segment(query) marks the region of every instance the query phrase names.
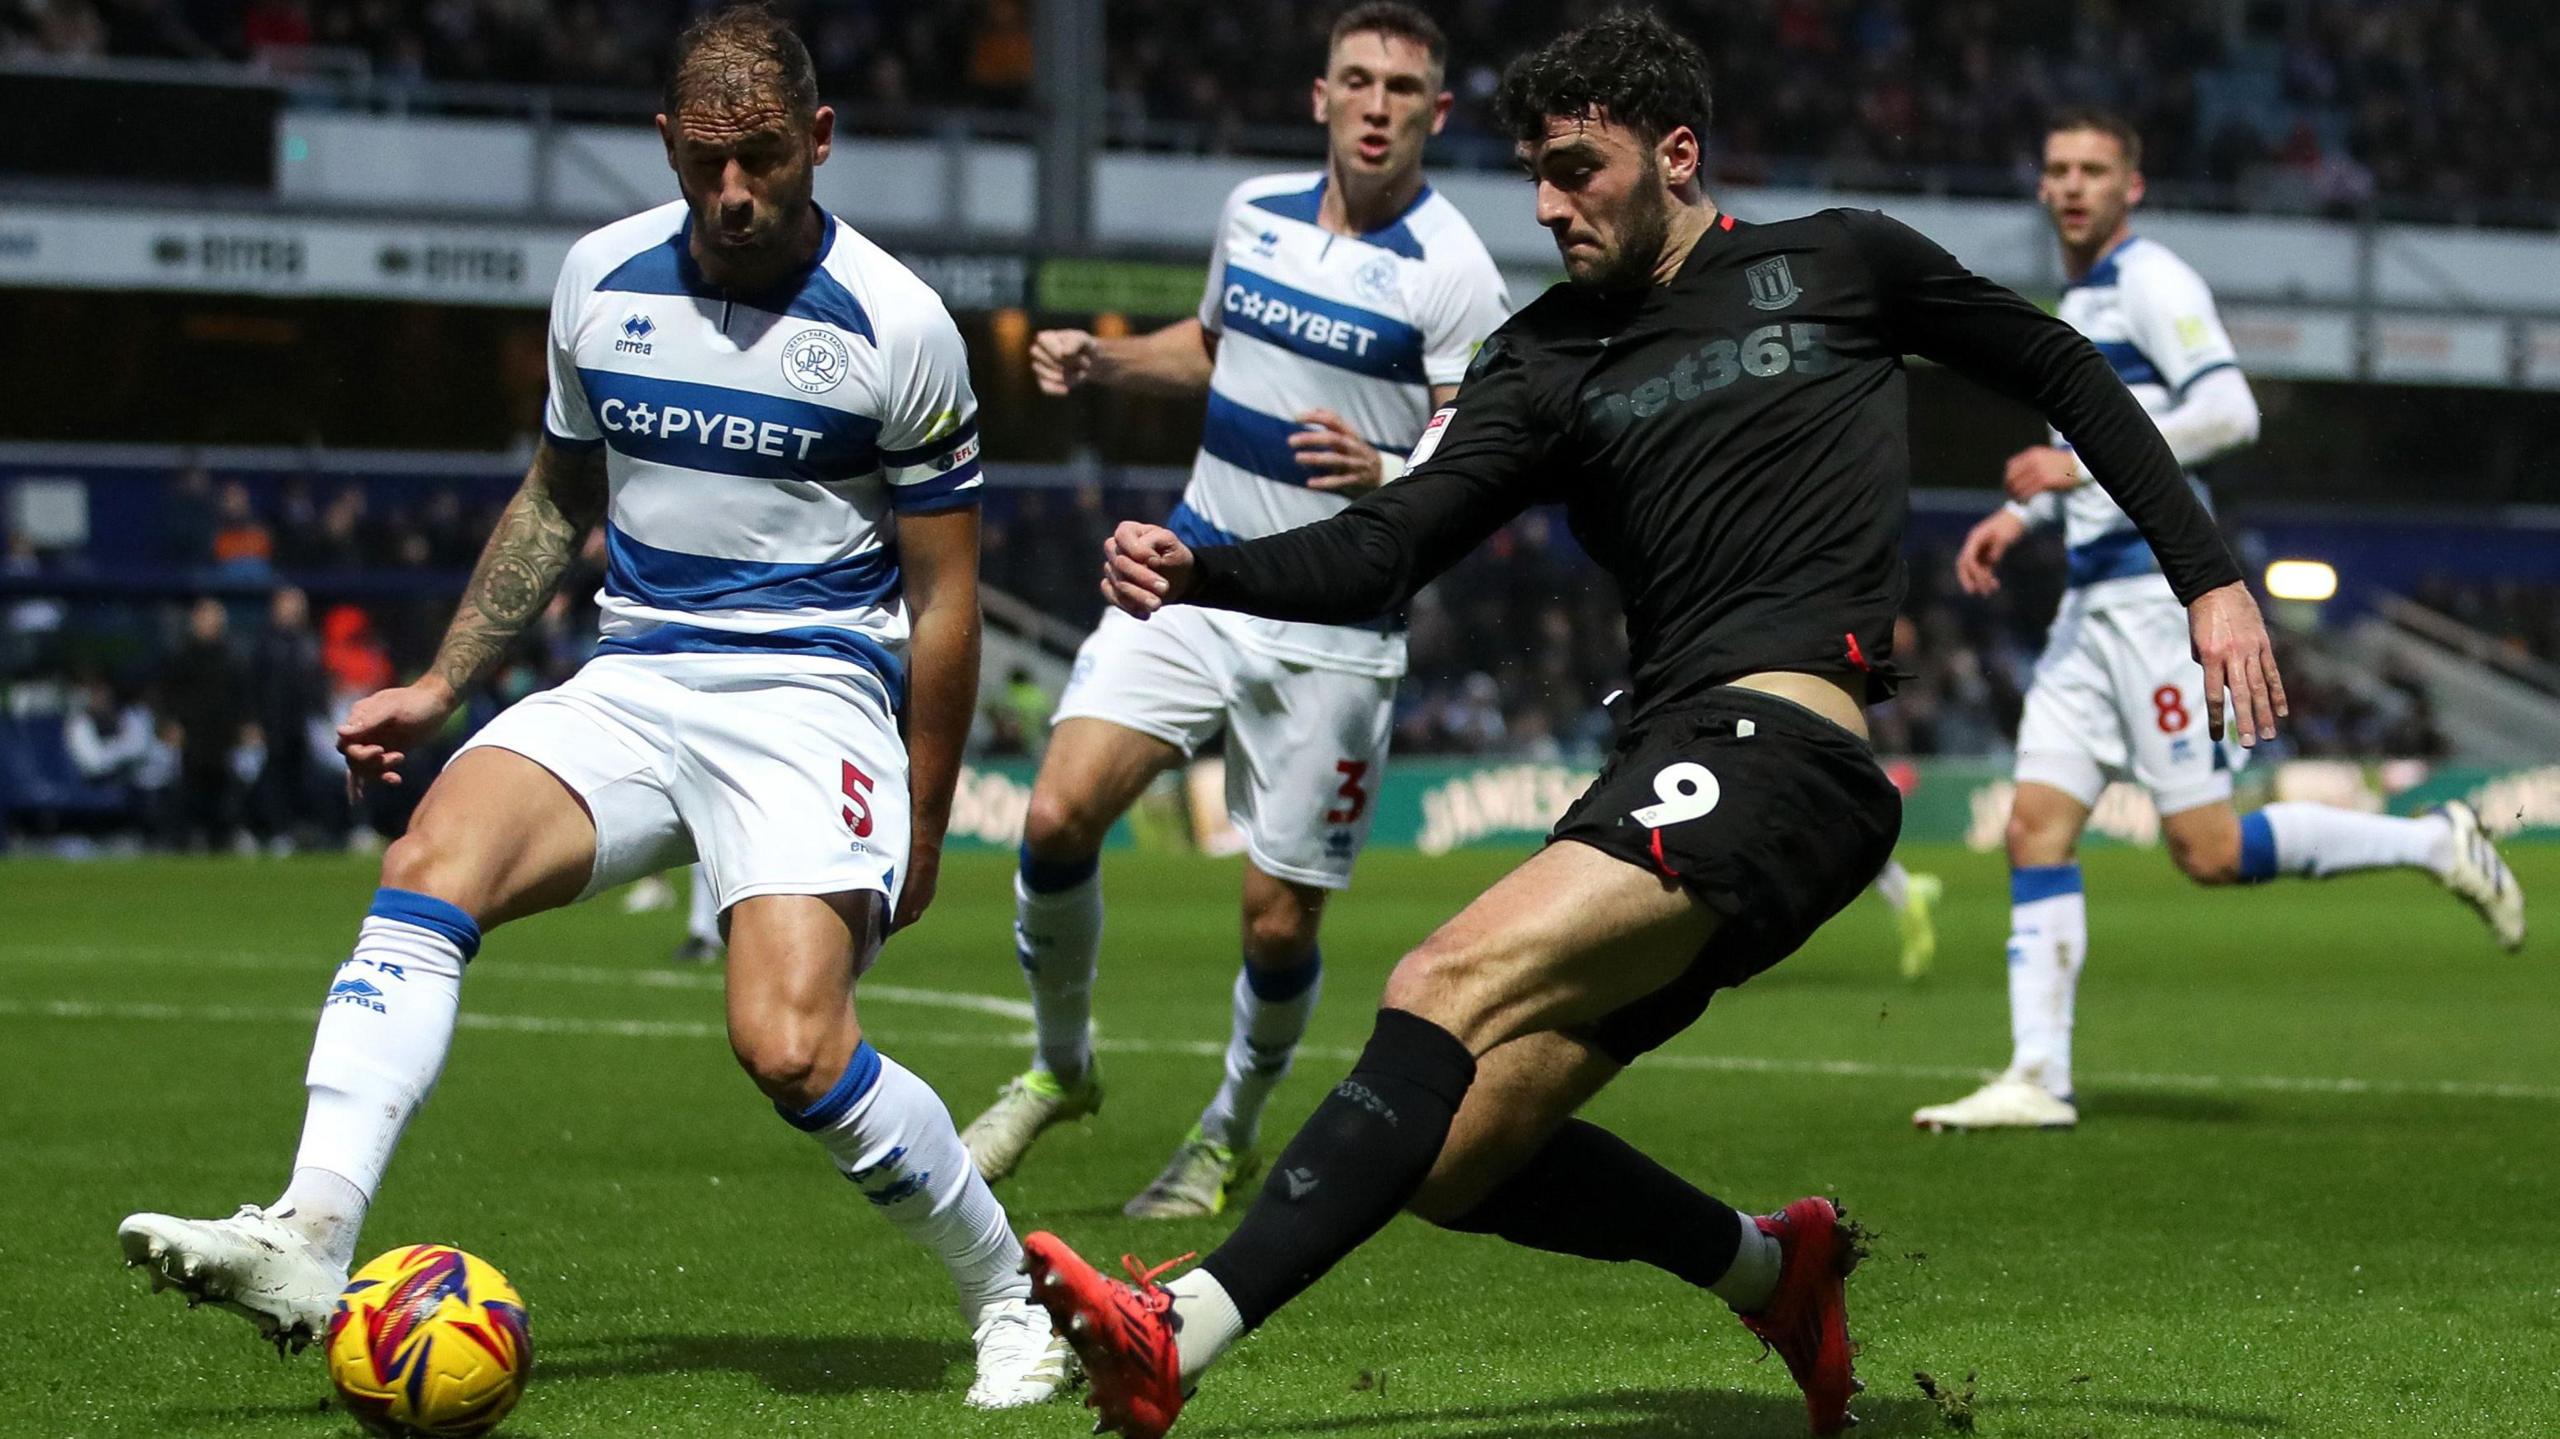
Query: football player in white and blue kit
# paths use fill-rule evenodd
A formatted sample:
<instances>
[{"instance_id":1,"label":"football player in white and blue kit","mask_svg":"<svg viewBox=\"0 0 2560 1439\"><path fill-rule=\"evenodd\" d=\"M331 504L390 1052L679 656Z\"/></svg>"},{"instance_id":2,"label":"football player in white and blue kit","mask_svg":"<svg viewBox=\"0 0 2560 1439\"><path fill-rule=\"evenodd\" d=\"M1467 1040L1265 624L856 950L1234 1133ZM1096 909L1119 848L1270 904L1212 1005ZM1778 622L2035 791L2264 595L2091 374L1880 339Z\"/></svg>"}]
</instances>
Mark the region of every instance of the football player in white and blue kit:
<instances>
[{"instance_id":1,"label":"football player in white and blue kit","mask_svg":"<svg viewBox=\"0 0 2560 1439\"><path fill-rule=\"evenodd\" d=\"M2477 910L2508 950L2522 943L2523 896L2471 809L2457 801L2426 817L2400 818L2286 801L2241 817L2232 806L2232 765L2240 755L2206 738L2204 695L2183 612L2133 523L2059 443L2022 450L2006 467L2010 503L1974 527L1957 561L1960 584L1978 595L1997 589L1996 565L2031 529L2061 524L2068 549L2068 585L2026 699L2017 742L2015 799L2007 830L2014 910L2008 958L2014 1054L2006 1071L1968 1097L1914 1113L1922 1129L2071 1128L2079 1118L2071 1069L2076 986L2087 947L2087 921L2076 844L2107 782L2125 776L2151 792L2173 863L2197 883L2217 885L2398 867L2424 869ZM2260 414L2205 282L2162 244L2133 234L2130 211L2143 199L2139 138L2124 121L2100 111L2075 110L2056 117L2047 137L2039 199L2053 219L2070 279L2059 313L2105 354L2195 479L2194 470L2256 439Z\"/></svg>"},{"instance_id":2,"label":"football player in white and blue kit","mask_svg":"<svg viewBox=\"0 0 2560 1439\"><path fill-rule=\"evenodd\" d=\"M446 766L383 861L382 886L323 1006L307 1072L308 1114L290 1183L280 1200L215 1222L136 1214L119 1231L128 1262L250 1318L279 1345L308 1343L325 1323L393 1148L444 1066L464 972L488 929L699 857L726 920L728 1031L736 1057L786 1121L809 1134L879 1212L946 1263L977 1346L971 1405L1005 1408L1049 1398L1066 1379L1066 1353L1027 1298L1017 1240L931 1089L865 1039L851 997L885 937L928 905L977 678L978 466L975 411L960 334L934 293L875 244L813 203L810 171L828 155L834 112L818 104L809 54L782 22L746 6L698 20L681 41L661 131L684 198L593 232L570 250L553 301L546 433L427 676L360 701L339 733L353 775L400 783L398 769L545 604L584 533L601 522L608 554L600 653L566 683L505 710Z\"/></svg>"},{"instance_id":3,"label":"football player in white and blue kit","mask_svg":"<svg viewBox=\"0 0 2560 1439\"><path fill-rule=\"evenodd\" d=\"M989 1179L1007 1176L1047 1126L1097 1111L1103 1094L1090 1043L1090 994L1103 929L1098 857L1105 833L1153 778L1224 732L1228 810L1245 843L1241 968L1233 984L1231 1037L1221 1086L1164 1171L1126 1207L1139 1218L1211 1215L1252 1171L1261 1110L1288 1068L1319 991L1318 923L1326 896L1348 885L1386 753L1406 645L1398 616L1359 626L1290 624L1195 608L1141 622L1112 610L1080 651L1030 802L1017 889L1017 951L1037 1009L1038 1054L963 1137ZM1364 3L1337 18L1312 108L1330 134L1326 169L1248 180L1224 204L1199 316L1143 337L1102 340L1080 331L1046 331L1034 341L1034 372L1052 395L1091 385L1206 398L1207 414L1190 484L1166 523L1203 545L1276 533L1319 521L1394 476L1509 305L1498 272L1466 219L1425 182L1421 157L1448 114L1445 38L1429 17L1405 3Z\"/></svg>"}]
</instances>

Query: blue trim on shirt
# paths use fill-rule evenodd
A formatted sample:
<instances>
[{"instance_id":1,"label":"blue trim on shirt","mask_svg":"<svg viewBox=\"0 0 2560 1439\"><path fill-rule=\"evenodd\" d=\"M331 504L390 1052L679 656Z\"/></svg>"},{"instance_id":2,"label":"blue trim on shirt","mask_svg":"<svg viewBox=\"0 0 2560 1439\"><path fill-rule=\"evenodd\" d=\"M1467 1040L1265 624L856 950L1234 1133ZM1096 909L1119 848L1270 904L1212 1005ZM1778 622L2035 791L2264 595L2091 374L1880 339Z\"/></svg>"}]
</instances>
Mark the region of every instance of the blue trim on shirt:
<instances>
[{"instance_id":1,"label":"blue trim on shirt","mask_svg":"<svg viewBox=\"0 0 2560 1439\"><path fill-rule=\"evenodd\" d=\"M2211 363L2196 371L2178 384L2173 391L2173 400L2182 401L2191 388L2202 379L2219 371L2237 369L2236 362L2227 360Z\"/></svg>"},{"instance_id":2,"label":"blue trim on shirt","mask_svg":"<svg viewBox=\"0 0 2560 1439\"><path fill-rule=\"evenodd\" d=\"M597 283L595 291L679 296L715 302L730 302L774 313L828 324L876 343L876 334L862 305L823 265L835 242L838 226L822 207L816 207L821 227L821 244L807 267L763 293L733 293L708 281L690 253L691 215L671 238L626 260Z\"/></svg>"},{"instance_id":3,"label":"blue trim on shirt","mask_svg":"<svg viewBox=\"0 0 2560 1439\"><path fill-rule=\"evenodd\" d=\"M1241 267L1229 265L1219 299L1223 330L1264 341L1302 358L1372 378L1419 385L1426 383L1423 334L1419 328L1383 313L1307 292Z\"/></svg>"},{"instance_id":4,"label":"blue trim on shirt","mask_svg":"<svg viewBox=\"0 0 2560 1439\"><path fill-rule=\"evenodd\" d=\"M759 632L721 630L665 622L633 635L609 636L602 640L596 653L659 656L682 654L724 654L791 655L850 662L873 675L884 686L892 709L902 708L907 685L904 660L869 635L850 630L826 627L808 627Z\"/></svg>"},{"instance_id":5,"label":"blue trim on shirt","mask_svg":"<svg viewBox=\"0 0 2560 1439\"><path fill-rule=\"evenodd\" d=\"M2138 530L2124 529L2110 532L2082 544L2071 546L2067 551L2066 584L2072 588L2111 580L2160 573L2159 561Z\"/></svg>"},{"instance_id":6,"label":"blue trim on shirt","mask_svg":"<svg viewBox=\"0 0 2560 1439\"><path fill-rule=\"evenodd\" d=\"M580 366L579 373L598 424L615 449L635 459L682 468L752 478L828 482L857 477L879 468L878 419L774 394Z\"/></svg>"},{"instance_id":7,"label":"blue trim on shirt","mask_svg":"<svg viewBox=\"0 0 2560 1439\"><path fill-rule=\"evenodd\" d=\"M806 1132L815 1132L829 1128L839 1122L877 1085L883 1059L865 1038L859 1041L845 1072L830 1090L805 1109L795 1111L777 1102L775 1108L785 1121Z\"/></svg>"},{"instance_id":8,"label":"blue trim on shirt","mask_svg":"<svg viewBox=\"0 0 2560 1439\"><path fill-rule=\"evenodd\" d=\"M2080 866L2075 861L2055 865L2016 867L2011 874L2012 906L2021 906L2065 895L2081 894L2084 888Z\"/></svg>"},{"instance_id":9,"label":"blue trim on shirt","mask_svg":"<svg viewBox=\"0 0 2560 1439\"><path fill-rule=\"evenodd\" d=\"M2135 235L2129 235L2112 248L2079 280L2067 282L2065 292L2075 289L2104 287L2118 284L2120 279L2120 258L2125 250L2142 237Z\"/></svg>"},{"instance_id":10,"label":"blue trim on shirt","mask_svg":"<svg viewBox=\"0 0 2560 1439\"><path fill-rule=\"evenodd\" d=\"M709 609L787 610L814 609L841 611L882 606L900 592L901 574L894 552L886 546L842 559L806 564L781 564L700 555L649 546L608 521L606 528L607 563L606 593L660 609L690 612Z\"/></svg>"},{"instance_id":11,"label":"blue trim on shirt","mask_svg":"<svg viewBox=\"0 0 2560 1439\"><path fill-rule=\"evenodd\" d=\"M466 964L475 957L483 942L480 928L470 914L448 901L414 891L385 887L376 890L367 915L400 923L432 932L453 944Z\"/></svg>"},{"instance_id":12,"label":"blue trim on shirt","mask_svg":"<svg viewBox=\"0 0 2560 1439\"><path fill-rule=\"evenodd\" d=\"M1304 488L1317 473L1298 463L1297 452L1287 443L1290 436L1309 428L1300 422L1265 414L1229 398L1213 386L1209 394L1200 448L1217 459L1278 483ZM1390 454L1397 448L1372 442L1372 446Z\"/></svg>"},{"instance_id":13,"label":"blue trim on shirt","mask_svg":"<svg viewBox=\"0 0 2560 1439\"><path fill-rule=\"evenodd\" d=\"M2166 385L2160 372L2138 346L2129 341L2092 341L2123 384L2129 386L2140 384Z\"/></svg>"},{"instance_id":14,"label":"blue trim on shirt","mask_svg":"<svg viewBox=\"0 0 2560 1439\"><path fill-rule=\"evenodd\" d=\"M1242 542L1240 537L1216 525L1184 501L1177 504L1164 520L1164 527L1169 530L1186 546L1195 550L1205 547L1234 545Z\"/></svg>"},{"instance_id":15,"label":"blue trim on shirt","mask_svg":"<svg viewBox=\"0 0 2560 1439\"><path fill-rule=\"evenodd\" d=\"M975 505L981 502L982 465L973 458L950 472L910 484L889 484L888 494L892 509L902 514L935 513Z\"/></svg>"},{"instance_id":16,"label":"blue trim on shirt","mask_svg":"<svg viewBox=\"0 0 2560 1439\"><path fill-rule=\"evenodd\" d=\"M950 432L939 435L916 447L904 449L883 447L878 451L882 465L895 468L910 467L926 463L977 437L980 427L973 417Z\"/></svg>"},{"instance_id":17,"label":"blue trim on shirt","mask_svg":"<svg viewBox=\"0 0 2560 1439\"><path fill-rule=\"evenodd\" d=\"M1365 242L1413 260L1422 261L1427 258L1425 248L1408 223L1409 219L1434 193L1427 182L1408 206L1386 225L1355 237ZM1308 224L1317 224L1323 197L1329 177L1321 177L1310 190L1255 198L1247 202L1252 207Z\"/></svg>"}]
</instances>

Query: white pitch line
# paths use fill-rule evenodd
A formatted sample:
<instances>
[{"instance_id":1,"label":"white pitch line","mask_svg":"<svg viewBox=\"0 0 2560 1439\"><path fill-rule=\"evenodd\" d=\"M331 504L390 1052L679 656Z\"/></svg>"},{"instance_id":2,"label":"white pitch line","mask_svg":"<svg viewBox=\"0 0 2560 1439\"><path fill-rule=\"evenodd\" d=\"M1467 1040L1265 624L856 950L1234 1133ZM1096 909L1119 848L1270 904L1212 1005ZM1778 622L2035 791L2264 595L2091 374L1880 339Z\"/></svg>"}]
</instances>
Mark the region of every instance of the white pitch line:
<instances>
[{"instance_id":1,"label":"white pitch line","mask_svg":"<svg viewBox=\"0 0 2560 1439\"><path fill-rule=\"evenodd\" d=\"M2084 1084L2099 1089L2193 1092L2259 1092L2383 1098L2416 1097L2560 1103L2560 1087L2517 1083L2125 1072L2083 1075ZM1980 1079L1986 1071L1960 1066L1903 1065L1841 1060L1795 1060L1723 1055L1656 1054L1635 1065L1636 1073L1699 1072L1897 1081ZM26 1001L0 999L0 1018L310 1025L316 1011L300 1007L196 1006L140 1002ZM723 1039L725 1027L700 1021L627 1020L492 1013L465 1010L458 1019L462 1028L504 1032L633 1038ZM1097 1050L1113 1054L1215 1058L1224 1055L1225 1044L1208 1041L1104 1037L1095 1041ZM897 1033L893 1043L923 1047L1016 1048L1030 1042L1027 1035L930 1031ZM1354 1061L1360 1052L1348 1046L1303 1046L1301 1059L1336 1064ZM987 998L927 991L943 998Z\"/></svg>"},{"instance_id":2,"label":"white pitch line","mask_svg":"<svg viewBox=\"0 0 2560 1439\"><path fill-rule=\"evenodd\" d=\"M158 946L0 946L0 962L36 965L140 963L207 969L310 973L317 978L333 970L336 960L249 951L193 951ZM474 985L493 979L623 988L636 987L718 992L726 986L723 975L710 967L694 970L636 969L564 964L509 962L472 966ZM893 984L865 980L857 993L864 1000L983 1013L1027 1024L1034 1020L1033 1006L1026 1000Z\"/></svg>"}]
</instances>

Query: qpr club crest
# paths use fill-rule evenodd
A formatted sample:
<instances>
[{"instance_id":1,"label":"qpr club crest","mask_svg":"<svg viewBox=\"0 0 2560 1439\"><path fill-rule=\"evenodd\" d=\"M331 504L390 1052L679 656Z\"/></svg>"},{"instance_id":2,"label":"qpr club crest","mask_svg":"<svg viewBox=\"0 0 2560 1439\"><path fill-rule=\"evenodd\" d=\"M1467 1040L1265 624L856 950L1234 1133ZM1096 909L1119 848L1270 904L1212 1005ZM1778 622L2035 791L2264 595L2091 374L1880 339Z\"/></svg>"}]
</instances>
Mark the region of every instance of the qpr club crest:
<instances>
[{"instance_id":1,"label":"qpr club crest","mask_svg":"<svg viewBox=\"0 0 2560 1439\"><path fill-rule=\"evenodd\" d=\"M1374 304L1393 304L1399 296L1399 277L1396 262L1391 256L1380 255L1361 266L1355 273L1353 279L1355 291L1364 299Z\"/></svg>"},{"instance_id":2,"label":"qpr club crest","mask_svg":"<svg viewBox=\"0 0 2560 1439\"><path fill-rule=\"evenodd\" d=\"M1749 302L1754 308L1766 311L1776 311L1790 306L1800 298L1801 292L1792 274L1788 258L1781 255L1747 267L1745 274L1749 289Z\"/></svg>"},{"instance_id":3,"label":"qpr club crest","mask_svg":"<svg viewBox=\"0 0 2560 1439\"><path fill-rule=\"evenodd\" d=\"M811 328L792 336L782 351L780 367L786 381L805 393L821 394L836 388L849 374L849 350L840 338L827 330Z\"/></svg>"}]
</instances>

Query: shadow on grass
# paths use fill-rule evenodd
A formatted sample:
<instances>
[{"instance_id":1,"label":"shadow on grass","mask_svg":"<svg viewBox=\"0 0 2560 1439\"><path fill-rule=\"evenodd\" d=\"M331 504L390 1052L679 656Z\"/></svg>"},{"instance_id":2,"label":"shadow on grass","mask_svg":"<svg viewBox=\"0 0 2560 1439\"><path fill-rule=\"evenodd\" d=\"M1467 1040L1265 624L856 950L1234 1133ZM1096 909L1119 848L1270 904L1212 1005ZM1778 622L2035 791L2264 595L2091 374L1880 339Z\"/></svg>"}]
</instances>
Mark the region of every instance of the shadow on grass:
<instances>
[{"instance_id":1,"label":"shadow on grass","mask_svg":"<svg viewBox=\"0 0 2560 1439\"><path fill-rule=\"evenodd\" d=\"M947 1387L950 1366L971 1357L967 1343L907 1337L689 1334L628 1336L552 1346L538 1354L533 1379L537 1386L593 1380L690 1373L734 1373L752 1378L775 1392L799 1395L828 1395L864 1391L933 1392Z\"/></svg>"},{"instance_id":2,"label":"shadow on grass","mask_svg":"<svg viewBox=\"0 0 2560 1439\"><path fill-rule=\"evenodd\" d=\"M1806 1413L1801 1399L1707 1388L1669 1389L1642 1388L1493 1405L1458 1405L1428 1409L1382 1406L1375 1412L1307 1420L1199 1426L1199 1439L1283 1439L1287 1436L1368 1433L1429 1435L1431 1439L1537 1439L1565 1435L1597 1439L1797 1439L1806 1432ZM1938 1428L1935 1407L1917 1398L1867 1395L1855 1404L1859 1437L1928 1434Z\"/></svg>"},{"instance_id":3,"label":"shadow on grass","mask_svg":"<svg viewBox=\"0 0 2560 1439\"><path fill-rule=\"evenodd\" d=\"M2080 1100L2084 1112L2094 1120L2137 1119L2187 1123L2233 1124L2252 1120L2259 1114L2254 1104L2226 1095L2176 1090L2117 1090L2100 1087L2093 1092L2084 1089Z\"/></svg>"},{"instance_id":4,"label":"shadow on grass","mask_svg":"<svg viewBox=\"0 0 2560 1439\"><path fill-rule=\"evenodd\" d=\"M1272 1439L1335 1434L1422 1434L1434 1439L1540 1439L1568 1435L1583 1439L1797 1439L1806 1432L1803 1402L1790 1397L1712 1389L1639 1388L1504 1404L1420 1409L1382 1406L1374 1413L1335 1416L1298 1422L1203 1423L1194 1431L1200 1439ZM1981 1416L2012 1415L2030 1419L2029 1432L2074 1432L2032 1423L2033 1415L2050 1410L2096 1411L2222 1430L2270 1433L2290 1427L2276 1416L2168 1400L2093 1398L2073 1401L1985 1399L1974 1407ZM1914 1396L1868 1393L1854 1403L1857 1439L1954 1434L1935 1404Z\"/></svg>"}]
</instances>

